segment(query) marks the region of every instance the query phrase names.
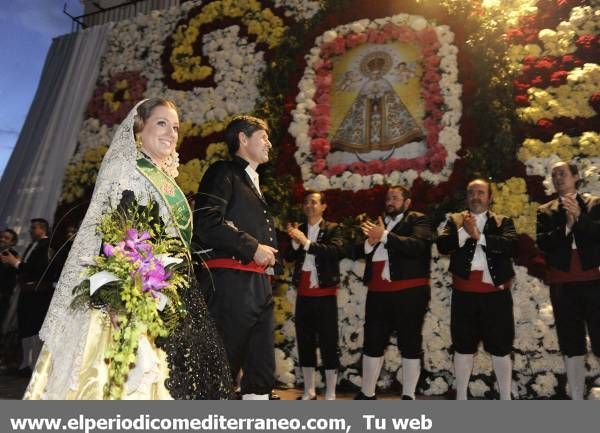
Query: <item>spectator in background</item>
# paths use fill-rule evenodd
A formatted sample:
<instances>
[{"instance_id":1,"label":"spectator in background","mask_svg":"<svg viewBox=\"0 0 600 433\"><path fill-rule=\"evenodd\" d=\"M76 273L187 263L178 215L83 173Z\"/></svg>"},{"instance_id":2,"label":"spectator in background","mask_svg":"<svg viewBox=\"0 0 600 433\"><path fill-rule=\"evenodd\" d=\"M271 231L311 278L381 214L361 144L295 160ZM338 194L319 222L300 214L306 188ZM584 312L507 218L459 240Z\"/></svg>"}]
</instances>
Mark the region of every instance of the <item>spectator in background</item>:
<instances>
[{"instance_id":1,"label":"spectator in background","mask_svg":"<svg viewBox=\"0 0 600 433\"><path fill-rule=\"evenodd\" d=\"M51 253L49 246L49 224L45 219L37 218L31 220L30 233L32 241L27 248L22 259L10 252L5 255L0 256L2 262L16 269L20 291L18 307L18 325L23 351L23 357L18 373L23 376L29 375L36 361L42 346L38 334L48 309L53 293L50 275L48 269Z\"/></svg>"},{"instance_id":2,"label":"spectator in background","mask_svg":"<svg viewBox=\"0 0 600 433\"><path fill-rule=\"evenodd\" d=\"M12 266L0 261L0 369L7 369L8 359L12 353L17 352L11 343L10 332L13 328L12 324L16 319L16 306L18 299L18 292L15 292L17 270ZM18 241L18 236L16 232L11 229L6 229L0 232L0 255L11 254L18 258L18 254L14 248ZM15 297L14 302L10 303L13 297ZM16 328L16 322L14 327Z\"/></svg>"}]
</instances>

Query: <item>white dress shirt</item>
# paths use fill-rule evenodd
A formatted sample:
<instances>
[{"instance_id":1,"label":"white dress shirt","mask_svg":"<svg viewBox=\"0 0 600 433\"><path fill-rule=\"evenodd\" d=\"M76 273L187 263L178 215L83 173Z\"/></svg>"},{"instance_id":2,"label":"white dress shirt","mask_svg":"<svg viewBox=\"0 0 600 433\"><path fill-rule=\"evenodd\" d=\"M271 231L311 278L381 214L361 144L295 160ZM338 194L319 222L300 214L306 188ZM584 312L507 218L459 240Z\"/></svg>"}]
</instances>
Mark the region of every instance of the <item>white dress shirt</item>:
<instances>
[{"instance_id":1,"label":"white dress shirt","mask_svg":"<svg viewBox=\"0 0 600 433\"><path fill-rule=\"evenodd\" d=\"M571 247L572 250L576 250L577 248L576 242L575 241L575 237L573 236ZM572 229L568 228L565 223L565 235L567 236L571 233ZM559 196L559 201L563 202L562 201L562 196ZM575 196L576 198L576 193Z\"/></svg>"},{"instance_id":2,"label":"white dress shirt","mask_svg":"<svg viewBox=\"0 0 600 433\"><path fill-rule=\"evenodd\" d=\"M471 266L471 271L483 271L482 282L494 285L488 266L486 255L482 247L486 245L486 239L483 230L488 219L487 212L485 212L478 214L472 214L475 218L477 227L480 233L480 237L477 243ZM459 246L462 247L470 236L463 226L458 231Z\"/></svg>"},{"instance_id":3,"label":"white dress shirt","mask_svg":"<svg viewBox=\"0 0 600 433\"><path fill-rule=\"evenodd\" d=\"M385 218L386 228L383 233L382 237L373 255L372 262L380 261L384 261L384 267L381 276L382 279L386 281L391 281L388 250L384 247L387 243L388 233L404 218L404 213L402 213L393 218L386 216ZM375 247L369 244L368 240L365 240L364 249L365 254L369 254L373 249Z\"/></svg>"},{"instance_id":4,"label":"white dress shirt","mask_svg":"<svg viewBox=\"0 0 600 433\"><path fill-rule=\"evenodd\" d=\"M315 288L319 286L315 260L315 255L307 253L302 267L302 271L310 272L310 288ZM308 241L303 248L306 252L309 249L311 242L316 242L320 229L320 223L322 222L322 218L318 222L313 225L307 224L307 235ZM300 246L296 241L292 240L292 246L296 251Z\"/></svg>"},{"instance_id":5,"label":"white dress shirt","mask_svg":"<svg viewBox=\"0 0 600 433\"><path fill-rule=\"evenodd\" d=\"M252 182L256 189L262 197L262 193L260 189L259 179L259 175L253 167L249 164L248 164L245 169L246 172L249 176Z\"/></svg>"}]
</instances>

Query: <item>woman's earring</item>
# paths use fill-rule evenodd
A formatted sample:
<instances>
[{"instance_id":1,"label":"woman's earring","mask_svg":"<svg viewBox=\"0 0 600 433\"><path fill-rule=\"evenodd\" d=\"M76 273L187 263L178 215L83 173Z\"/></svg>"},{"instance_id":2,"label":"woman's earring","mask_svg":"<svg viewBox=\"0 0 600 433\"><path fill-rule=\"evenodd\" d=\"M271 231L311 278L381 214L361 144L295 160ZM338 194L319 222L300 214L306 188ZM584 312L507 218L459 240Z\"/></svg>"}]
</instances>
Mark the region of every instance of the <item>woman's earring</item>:
<instances>
[{"instance_id":1,"label":"woman's earring","mask_svg":"<svg viewBox=\"0 0 600 433\"><path fill-rule=\"evenodd\" d=\"M140 150L142 147L142 141L140 136L138 135L136 135L135 138L135 143L138 150Z\"/></svg>"}]
</instances>

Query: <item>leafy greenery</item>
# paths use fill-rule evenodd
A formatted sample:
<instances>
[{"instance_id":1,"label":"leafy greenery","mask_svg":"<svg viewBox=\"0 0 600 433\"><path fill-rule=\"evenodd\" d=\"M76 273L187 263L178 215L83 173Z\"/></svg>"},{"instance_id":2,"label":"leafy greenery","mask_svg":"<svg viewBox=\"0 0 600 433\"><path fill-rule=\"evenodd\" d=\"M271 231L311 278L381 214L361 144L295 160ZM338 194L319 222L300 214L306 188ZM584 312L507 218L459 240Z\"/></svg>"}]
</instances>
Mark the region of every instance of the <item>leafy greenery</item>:
<instances>
[{"instance_id":1,"label":"leafy greenery","mask_svg":"<svg viewBox=\"0 0 600 433\"><path fill-rule=\"evenodd\" d=\"M110 399L120 399L130 368L135 364L140 337L146 334L151 340L171 334L186 312L178 292L189 287L190 264L186 247L181 240L169 237L158 216L158 204L150 200L146 206L140 206L133 195L126 192L120 204L113 212L105 214L97 228L103 239L103 253L94 259L94 264L87 268L87 279L74 289L75 304L87 303L89 307L104 310L109 315L114 326L112 330L112 340L106 354L106 360L109 365L109 380L104 389L104 397ZM90 277L100 272L108 272L119 280L101 286L90 296ZM163 266L159 256L163 256L178 262ZM159 301L166 296L164 308L159 311ZM147 281L151 277L154 287Z\"/></svg>"}]
</instances>

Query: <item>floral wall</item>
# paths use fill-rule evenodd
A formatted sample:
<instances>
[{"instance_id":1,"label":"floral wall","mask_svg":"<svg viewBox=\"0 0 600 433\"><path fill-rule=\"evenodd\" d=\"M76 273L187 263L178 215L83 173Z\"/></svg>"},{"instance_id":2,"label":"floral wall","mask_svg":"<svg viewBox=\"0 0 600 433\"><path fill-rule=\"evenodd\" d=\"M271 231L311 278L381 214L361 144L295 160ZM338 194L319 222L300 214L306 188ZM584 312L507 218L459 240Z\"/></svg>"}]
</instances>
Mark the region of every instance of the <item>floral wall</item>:
<instances>
[{"instance_id":1,"label":"floral wall","mask_svg":"<svg viewBox=\"0 0 600 433\"><path fill-rule=\"evenodd\" d=\"M261 181L280 228L302 216L298 204L305 189L325 190L329 204L326 218L343 223L349 240L356 236L356 220L381 213L386 183L402 183L411 189L415 209L427 212L438 226L447 212L462 209L466 180L481 175L494 183L494 210L513 217L522 240L514 289L516 333L514 348L514 394L522 398L554 398L564 396L564 370L557 343L547 285L543 284L544 264L535 245L535 208L552 197L548 168L556 159L576 159L583 171L586 191L600 193L600 181L596 170L600 153L600 56L599 41L600 13L598 0L515 0L503 1L415 0L399 2L288 0L185 1L180 6L114 24L103 59L98 82L79 136L79 146L67 170L57 220L75 221L84 214L100 163L118 123L139 99L159 95L176 101L181 119L179 184L192 201L207 165L228 157L221 133L231 116L245 111L269 119L274 146L272 161L263 168ZM335 128L343 116L339 103L369 86L368 74L353 82L340 79L340 65L355 53L367 52L374 56L396 58L392 47L414 47L414 67L404 81L414 80L413 99L405 98L409 114L418 119L422 136L380 156L336 158ZM427 395L446 394L453 384L449 324L450 281L447 260L434 249L431 280L432 298L424 329L424 371L418 389ZM343 284L338 296L341 353L341 385L359 386L365 289L360 280L365 263L344 258L341 264ZM288 267L285 275L275 283L278 379L289 387L299 380L292 311L295 298ZM475 397L495 396L490 357L482 352L477 355L469 392ZM389 345L379 386L388 389L400 383L401 358L395 345ZM598 360L587 357L589 385L600 386ZM282 233L281 249L288 243Z\"/></svg>"}]
</instances>

